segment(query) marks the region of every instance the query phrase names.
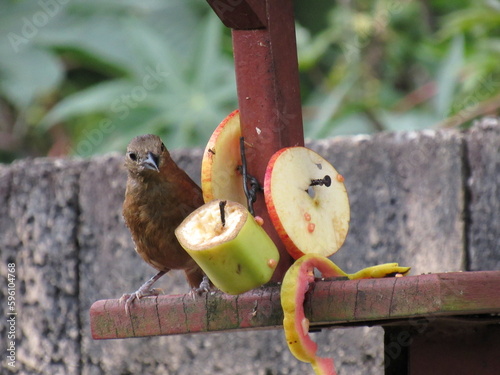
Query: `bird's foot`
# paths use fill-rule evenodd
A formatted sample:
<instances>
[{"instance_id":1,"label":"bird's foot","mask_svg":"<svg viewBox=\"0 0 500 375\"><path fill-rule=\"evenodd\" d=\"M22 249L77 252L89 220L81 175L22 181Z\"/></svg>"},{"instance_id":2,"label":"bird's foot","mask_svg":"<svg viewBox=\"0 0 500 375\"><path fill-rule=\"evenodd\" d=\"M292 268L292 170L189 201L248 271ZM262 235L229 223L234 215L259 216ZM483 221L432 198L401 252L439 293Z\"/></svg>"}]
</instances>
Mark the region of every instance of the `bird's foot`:
<instances>
[{"instance_id":1,"label":"bird's foot","mask_svg":"<svg viewBox=\"0 0 500 375\"><path fill-rule=\"evenodd\" d=\"M152 285L162 276L167 272L165 271L160 271L145 283L135 292L131 294L125 294L120 298L120 302L125 301L125 311L127 315L129 314L131 305L135 299L140 299L147 296L156 296L164 292L160 289L156 288L152 288Z\"/></svg>"},{"instance_id":2,"label":"bird's foot","mask_svg":"<svg viewBox=\"0 0 500 375\"><path fill-rule=\"evenodd\" d=\"M206 275L204 276L203 277L202 281L199 286L200 287L194 288L192 288L189 293L192 298L195 300L196 296L200 296L210 291L210 281Z\"/></svg>"},{"instance_id":3,"label":"bird's foot","mask_svg":"<svg viewBox=\"0 0 500 375\"><path fill-rule=\"evenodd\" d=\"M128 315L130 311L130 307L134 301L135 299L139 300L143 298L144 297L153 296L157 296L163 293L163 290L159 288L144 288L144 286L140 288L135 292L131 294L125 294L120 298L120 302L125 302L125 310L127 314Z\"/></svg>"}]
</instances>

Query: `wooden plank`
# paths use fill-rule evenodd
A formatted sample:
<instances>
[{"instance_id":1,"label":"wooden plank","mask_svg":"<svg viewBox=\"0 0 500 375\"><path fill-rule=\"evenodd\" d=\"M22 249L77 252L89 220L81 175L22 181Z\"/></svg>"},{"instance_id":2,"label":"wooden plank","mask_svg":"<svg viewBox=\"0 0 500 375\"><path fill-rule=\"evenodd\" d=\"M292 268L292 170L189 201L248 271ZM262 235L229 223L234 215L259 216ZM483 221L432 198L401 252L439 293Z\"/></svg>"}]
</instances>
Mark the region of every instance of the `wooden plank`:
<instances>
[{"instance_id":1,"label":"wooden plank","mask_svg":"<svg viewBox=\"0 0 500 375\"><path fill-rule=\"evenodd\" d=\"M414 323L419 316L434 320L443 317L477 314L500 314L500 271L482 271L423 275L397 278L354 280L317 281L308 293L305 303L305 310L313 328L317 326L382 325L407 320ZM176 295L145 298L132 306L130 316L126 315L123 304L116 300L96 301L90 309L92 335L94 339L113 339L120 338L251 329L267 329L281 327L283 317L279 297L279 285L270 285L236 296L230 296L218 291L194 298L189 295Z\"/></svg>"}]
</instances>

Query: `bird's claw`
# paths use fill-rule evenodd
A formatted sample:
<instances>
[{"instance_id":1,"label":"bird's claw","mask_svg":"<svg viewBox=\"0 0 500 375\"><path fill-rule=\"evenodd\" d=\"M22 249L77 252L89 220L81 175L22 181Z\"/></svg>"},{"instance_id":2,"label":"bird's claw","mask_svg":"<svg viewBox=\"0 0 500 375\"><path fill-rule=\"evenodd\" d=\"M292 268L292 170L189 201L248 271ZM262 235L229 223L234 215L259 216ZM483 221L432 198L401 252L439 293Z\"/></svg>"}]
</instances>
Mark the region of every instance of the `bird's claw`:
<instances>
[{"instance_id":1,"label":"bird's claw","mask_svg":"<svg viewBox=\"0 0 500 375\"><path fill-rule=\"evenodd\" d=\"M137 292L135 292L131 294L125 294L120 298L120 302L125 302L125 311L128 316L130 313L130 307L132 303L134 300L140 298L137 296Z\"/></svg>"},{"instance_id":2,"label":"bird's claw","mask_svg":"<svg viewBox=\"0 0 500 375\"><path fill-rule=\"evenodd\" d=\"M207 292L207 294L210 290L210 281L206 275L204 275L202 281L199 286L196 290L196 292L200 293Z\"/></svg>"},{"instance_id":3,"label":"bird's claw","mask_svg":"<svg viewBox=\"0 0 500 375\"><path fill-rule=\"evenodd\" d=\"M141 287L135 292L131 294L125 294L120 298L120 302L126 301L125 302L125 311L128 316L130 313L130 307L134 301L135 299L139 300L143 298L143 297L152 296L158 296L158 295L163 293L163 290L159 288L145 289Z\"/></svg>"},{"instance_id":4,"label":"bird's claw","mask_svg":"<svg viewBox=\"0 0 500 375\"><path fill-rule=\"evenodd\" d=\"M203 276L202 282L200 283L199 287L195 288L192 288L189 293L192 298L194 299L197 295L200 296L210 291L210 281L207 276Z\"/></svg>"}]
</instances>

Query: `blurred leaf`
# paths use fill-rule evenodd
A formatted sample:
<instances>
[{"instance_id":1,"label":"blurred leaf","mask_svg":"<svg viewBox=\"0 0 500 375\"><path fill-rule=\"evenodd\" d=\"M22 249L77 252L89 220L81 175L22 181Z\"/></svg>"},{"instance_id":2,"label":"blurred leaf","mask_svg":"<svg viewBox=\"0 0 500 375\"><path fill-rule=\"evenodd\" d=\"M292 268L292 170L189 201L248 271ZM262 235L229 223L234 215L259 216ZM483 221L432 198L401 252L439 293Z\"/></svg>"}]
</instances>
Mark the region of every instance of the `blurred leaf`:
<instances>
[{"instance_id":1,"label":"blurred leaf","mask_svg":"<svg viewBox=\"0 0 500 375\"><path fill-rule=\"evenodd\" d=\"M462 35L458 35L451 42L447 55L443 61L437 75L437 94L435 97L435 107L436 113L442 117L446 117L449 113L454 99L454 95L459 81L459 76L460 70L463 66L464 62L464 39Z\"/></svg>"},{"instance_id":2,"label":"blurred leaf","mask_svg":"<svg viewBox=\"0 0 500 375\"><path fill-rule=\"evenodd\" d=\"M66 98L58 103L45 117L41 123L45 130L56 124L70 119L77 116L81 116L99 112L113 112L116 114L120 112L123 99L121 98L132 90L133 86L131 82L123 80L114 80L116 81L105 82L94 86L88 89L80 91ZM127 111L126 107L123 111Z\"/></svg>"},{"instance_id":3,"label":"blurred leaf","mask_svg":"<svg viewBox=\"0 0 500 375\"><path fill-rule=\"evenodd\" d=\"M10 101L21 109L28 107L36 99L44 95L50 94L60 83L63 77L63 68L59 60L49 53L45 51L34 48L25 48L14 54L7 44L0 43L0 56L9 56L9 58L0 58L0 89L7 98Z\"/></svg>"},{"instance_id":4,"label":"blurred leaf","mask_svg":"<svg viewBox=\"0 0 500 375\"><path fill-rule=\"evenodd\" d=\"M94 127L82 131L79 135L72 149L72 154L75 155L85 157L97 154L102 154L112 150L124 152L129 141L134 137L138 135L151 133L164 136L157 121L160 115L159 110L155 110L150 108L137 107L131 109L127 116L122 119L115 117L105 117L96 123ZM141 127L136 125L141 123Z\"/></svg>"},{"instance_id":5,"label":"blurred leaf","mask_svg":"<svg viewBox=\"0 0 500 375\"><path fill-rule=\"evenodd\" d=\"M430 127L434 124L441 120L441 117L435 114L422 110L416 110L404 113L393 113L384 111L379 113L380 119L385 125L387 130L392 131L407 131L422 130Z\"/></svg>"},{"instance_id":6,"label":"blurred leaf","mask_svg":"<svg viewBox=\"0 0 500 375\"><path fill-rule=\"evenodd\" d=\"M42 31L38 42L46 47L78 53L80 57L94 64L97 69L102 69L106 72L113 73L125 73L129 75L139 75L142 65L135 52L129 38L137 32L126 19L114 16L98 14L90 18L74 16L67 17L59 23ZM65 32L61 33L62 28Z\"/></svg>"},{"instance_id":7,"label":"blurred leaf","mask_svg":"<svg viewBox=\"0 0 500 375\"><path fill-rule=\"evenodd\" d=\"M233 66L229 57L220 54L222 33L222 25L214 14L204 19L192 33L192 38L199 41L199 46L193 49L190 55L176 53L175 49L170 48L168 41L163 40L151 29L134 19L126 20L127 28L131 30L128 40L128 50L136 56L134 66L129 65L133 71L127 78L113 80L93 86L69 96L63 100L50 111L44 120L45 128L57 123L68 121L75 117L102 113L114 123L119 123L121 128L133 123L136 129L133 133L150 132L163 133L169 135L165 141L168 146L190 145L204 143L218 123L237 106ZM96 151L106 147L126 143L131 139L120 133L121 140L102 144Z\"/></svg>"},{"instance_id":8,"label":"blurred leaf","mask_svg":"<svg viewBox=\"0 0 500 375\"><path fill-rule=\"evenodd\" d=\"M484 7L481 3L477 7L473 6L458 10L444 17L444 26L439 32L439 36L442 38L452 38L458 34L462 34L465 32L475 32L486 33L492 29L497 29L500 24L500 11L497 9L492 9L488 7Z\"/></svg>"},{"instance_id":9,"label":"blurred leaf","mask_svg":"<svg viewBox=\"0 0 500 375\"><path fill-rule=\"evenodd\" d=\"M351 76L343 80L341 84L332 90L325 97L318 101L319 103L317 112L315 118L310 123L305 126L306 136L313 138L321 138L326 136L331 131L327 125L337 112L342 102L345 98L347 93L351 89L357 79Z\"/></svg>"},{"instance_id":10,"label":"blurred leaf","mask_svg":"<svg viewBox=\"0 0 500 375\"><path fill-rule=\"evenodd\" d=\"M39 29L27 15L32 15L39 10L39 5L31 2L1 2L0 7L0 54L0 94L13 104L23 111L37 99L52 92L61 83L64 73L64 67L54 54L37 47L33 42L34 37L38 35Z\"/></svg>"}]
</instances>

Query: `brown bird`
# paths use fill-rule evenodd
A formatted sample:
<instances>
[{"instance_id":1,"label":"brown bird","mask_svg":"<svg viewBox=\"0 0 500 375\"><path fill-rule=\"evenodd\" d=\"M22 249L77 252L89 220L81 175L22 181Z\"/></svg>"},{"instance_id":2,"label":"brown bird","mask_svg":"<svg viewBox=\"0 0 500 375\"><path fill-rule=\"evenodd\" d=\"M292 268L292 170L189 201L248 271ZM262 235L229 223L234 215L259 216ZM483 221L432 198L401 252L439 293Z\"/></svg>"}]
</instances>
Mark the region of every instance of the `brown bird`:
<instances>
[{"instance_id":1,"label":"brown bird","mask_svg":"<svg viewBox=\"0 0 500 375\"><path fill-rule=\"evenodd\" d=\"M209 289L209 281L195 262L180 245L175 236L174 231L184 218L197 208L204 204L201 189L172 159L168 151L158 136L148 134L136 137L129 143L126 154L125 163L128 173L128 177L123 208L123 215L125 222L131 233L137 253L149 264L159 272L132 294L123 296L121 300L126 300L125 307L128 314L130 304L136 299L146 296L159 294L159 290L150 288L159 278L172 269L184 270L187 280L192 288L198 292Z\"/></svg>"}]
</instances>

